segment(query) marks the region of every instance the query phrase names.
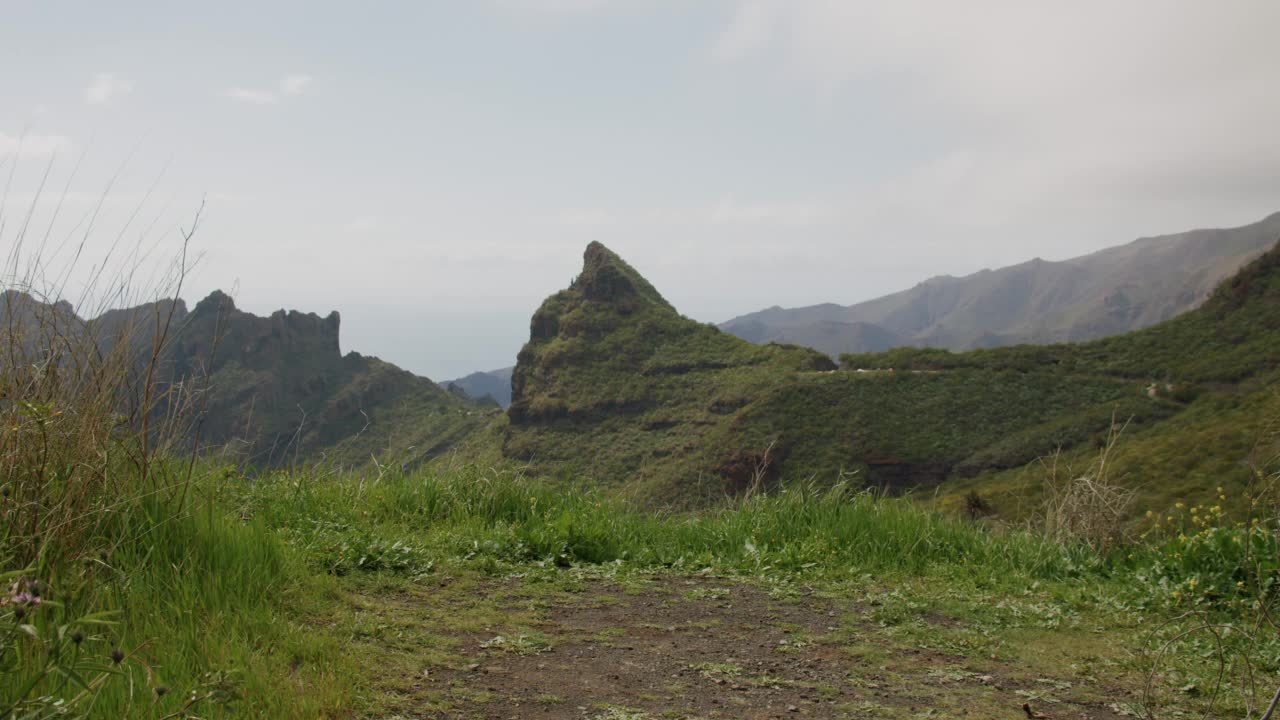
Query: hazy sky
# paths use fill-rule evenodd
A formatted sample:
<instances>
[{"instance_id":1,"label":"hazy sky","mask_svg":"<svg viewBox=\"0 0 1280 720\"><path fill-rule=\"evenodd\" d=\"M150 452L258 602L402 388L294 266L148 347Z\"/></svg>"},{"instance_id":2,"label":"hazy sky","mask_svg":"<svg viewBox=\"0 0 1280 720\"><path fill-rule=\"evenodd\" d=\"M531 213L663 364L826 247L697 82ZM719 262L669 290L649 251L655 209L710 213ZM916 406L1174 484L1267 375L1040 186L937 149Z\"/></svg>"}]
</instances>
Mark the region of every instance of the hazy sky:
<instances>
[{"instance_id":1,"label":"hazy sky","mask_svg":"<svg viewBox=\"0 0 1280 720\"><path fill-rule=\"evenodd\" d=\"M5 185L0 247L7 257L47 170L48 179L27 234L68 243L49 263L57 266L85 238L84 258L101 258L112 244L155 246L150 258L168 258L203 197L207 206L193 245L203 256L183 295L193 302L215 287L230 290L243 308L262 313L283 307L343 314L342 348L374 354L436 379L512 364L536 305L577 273L585 243L597 238L627 258L688 316L714 322L774 304L850 303L913 285L931 275L965 273L1040 257L1060 259L1152 234L1251 222L1280 208L1280 3L1275 0L937 1L773 0L474 0L399 2L79 2L5 0L0 27L0 179ZM83 283L91 264L83 259L71 284Z\"/></svg>"}]
</instances>

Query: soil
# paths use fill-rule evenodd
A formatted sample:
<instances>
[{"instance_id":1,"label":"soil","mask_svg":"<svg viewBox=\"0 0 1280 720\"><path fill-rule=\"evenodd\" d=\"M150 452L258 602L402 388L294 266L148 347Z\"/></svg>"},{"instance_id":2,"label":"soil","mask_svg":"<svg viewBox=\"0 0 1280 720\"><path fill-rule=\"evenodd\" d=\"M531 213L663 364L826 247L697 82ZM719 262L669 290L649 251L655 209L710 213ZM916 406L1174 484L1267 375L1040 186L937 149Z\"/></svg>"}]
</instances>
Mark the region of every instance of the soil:
<instances>
[{"instance_id":1,"label":"soil","mask_svg":"<svg viewBox=\"0 0 1280 720\"><path fill-rule=\"evenodd\" d=\"M396 717L514 719L580 718L634 720L653 718L806 718L1025 717L1024 702L1053 719L1088 718L1099 720L1124 717L1113 690L1082 685L1074 678L1047 679L1010 664L912 647L870 620L869 607L812 592L777 597L754 583L719 578L658 576L639 589L593 579L575 592L550 596L509 581L493 580L448 597L450 609L426 623L449 635L450 659L430 667L402 692ZM469 628L465 621L451 632L449 617L465 618L471 606L496 601L497 610L521 616L520 627ZM915 620L943 630L959 621L928 611ZM401 599L403 612L424 599Z\"/></svg>"}]
</instances>

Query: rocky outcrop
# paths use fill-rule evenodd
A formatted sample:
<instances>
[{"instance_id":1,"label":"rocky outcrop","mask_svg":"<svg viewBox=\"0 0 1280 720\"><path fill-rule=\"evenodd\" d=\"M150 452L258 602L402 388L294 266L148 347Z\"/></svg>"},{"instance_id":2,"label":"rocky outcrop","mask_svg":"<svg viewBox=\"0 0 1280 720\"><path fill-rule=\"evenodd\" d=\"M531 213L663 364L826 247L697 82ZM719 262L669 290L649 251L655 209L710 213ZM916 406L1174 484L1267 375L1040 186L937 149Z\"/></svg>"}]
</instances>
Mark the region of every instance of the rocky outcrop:
<instances>
[{"instance_id":1,"label":"rocky outcrop","mask_svg":"<svg viewBox=\"0 0 1280 720\"><path fill-rule=\"evenodd\" d=\"M323 457L344 464L363 464L371 454L387 453L394 437L419 439L415 444L403 443L415 463L425 459L424 453L440 452L462 437L456 428L477 426L480 405L452 394L430 381L375 358L340 351L340 315L335 311L326 315L280 310L264 317L239 310L229 295L216 290L198 303L186 318L167 348L168 376L185 387L201 387L199 432L201 444L235 450L236 456L256 465L270 466ZM441 436L452 439L442 444Z\"/></svg>"},{"instance_id":2,"label":"rocky outcrop","mask_svg":"<svg viewBox=\"0 0 1280 720\"><path fill-rule=\"evenodd\" d=\"M154 415L166 419L165 427L184 434L178 440L253 466L324 462L339 465L360 465L374 456L383 462L419 463L454 446L487 420L489 406L449 393L428 380L372 357L340 352L340 316L280 310L264 317L241 311L229 295L216 290L189 311L183 301L170 299L107 311L87 321L78 317L68 302L41 302L27 293L10 290L0 295L0 335L7 347L22 348L25 356L6 360L40 362L95 348L107 369L135 374L125 386L138 387L148 378L156 383ZM127 406L138 398L121 398ZM10 334L21 340L10 345Z\"/></svg>"}]
</instances>

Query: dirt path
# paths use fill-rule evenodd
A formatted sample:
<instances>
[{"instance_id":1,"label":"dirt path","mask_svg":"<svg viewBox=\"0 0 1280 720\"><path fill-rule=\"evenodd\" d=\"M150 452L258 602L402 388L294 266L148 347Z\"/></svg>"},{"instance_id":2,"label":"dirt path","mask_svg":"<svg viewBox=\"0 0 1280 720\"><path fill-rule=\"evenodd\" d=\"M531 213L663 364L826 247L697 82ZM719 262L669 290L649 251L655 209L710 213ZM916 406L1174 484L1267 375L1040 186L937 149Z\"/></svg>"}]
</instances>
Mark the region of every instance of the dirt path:
<instances>
[{"instance_id":1,"label":"dirt path","mask_svg":"<svg viewBox=\"0 0 1280 720\"><path fill-rule=\"evenodd\" d=\"M970 630L957 620L926 610L888 624L876 600L847 600L802 590L779 597L758 586L738 581L692 577L656 577L638 586L595 580L565 588L533 583L473 579L440 581L417 590L401 590L392 601L361 594L354 599L361 612L372 614L395 637L389 648L400 679L380 689L393 697L394 718L626 718L804 718L1025 717L1023 702L1053 718L1121 718L1123 695L1066 673L1047 677L1034 660L1021 662L941 651L919 638L965 638Z\"/></svg>"}]
</instances>

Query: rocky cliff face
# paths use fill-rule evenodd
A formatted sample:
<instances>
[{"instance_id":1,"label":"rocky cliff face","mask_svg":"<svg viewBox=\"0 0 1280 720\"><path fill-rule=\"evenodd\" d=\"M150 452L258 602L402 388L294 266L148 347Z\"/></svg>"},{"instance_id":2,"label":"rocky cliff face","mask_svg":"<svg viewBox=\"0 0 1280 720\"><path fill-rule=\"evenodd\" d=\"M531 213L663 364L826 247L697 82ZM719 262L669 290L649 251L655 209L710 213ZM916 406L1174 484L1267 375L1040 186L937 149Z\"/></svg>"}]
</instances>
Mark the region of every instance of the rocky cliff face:
<instances>
[{"instance_id":1,"label":"rocky cliff face","mask_svg":"<svg viewBox=\"0 0 1280 720\"><path fill-rule=\"evenodd\" d=\"M179 418L185 441L224 455L228 460L258 467L320 462L340 466L363 465L373 456L383 463L416 464L450 449L491 417L491 408L446 392L432 382L375 358L340 351L340 317L336 312L325 315L280 310L264 318L239 310L229 296L217 290L188 310L183 300L166 300L109 311L87 321L78 317L68 302L46 303L18 291L0 294L0 341L15 336L30 362L95 348L103 356L118 355L105 366L134 374L132 385L139 385L158 345L157 415Z\"/></svg>"},{"instance_id":2,"label":"rocky cliff face","mask_svg":"<svg viewBox=\"0 0 1280 720\"><path fill-rule=\"evenodd\" d=\"M340 317L336 311L323 318L315 314L280 310L265 318L240 311L229 296L218 290L198 303L182 325L170 346L179 376L204 368L219 369L233 364L249 371L274 373L283 381L302 388L317 382L323 383L322 377L340 372L342 363L339 341Z\"/></svg>"},{"instance_id":3,"label":"rocky cliff face","mask_svg":"<svg viewBox=\"0 0 1280 720\"><path fill-rule=\"evenodd\" d=\"M418 463L448 449L479 424L484 413L477 404L450 394L434 383L375 358L340 351L340 316L278 310L265 318L239 310L229 296L217 290L194 306L169 345L167 355L172 381L200 388L203 395L188 403L200 413L199 432L200 443L230 451L236 459L265 467L320 459L346 465L364 464L372 454L385 463L390 453L403 463Z\"/></svg>"}]
</instances>

